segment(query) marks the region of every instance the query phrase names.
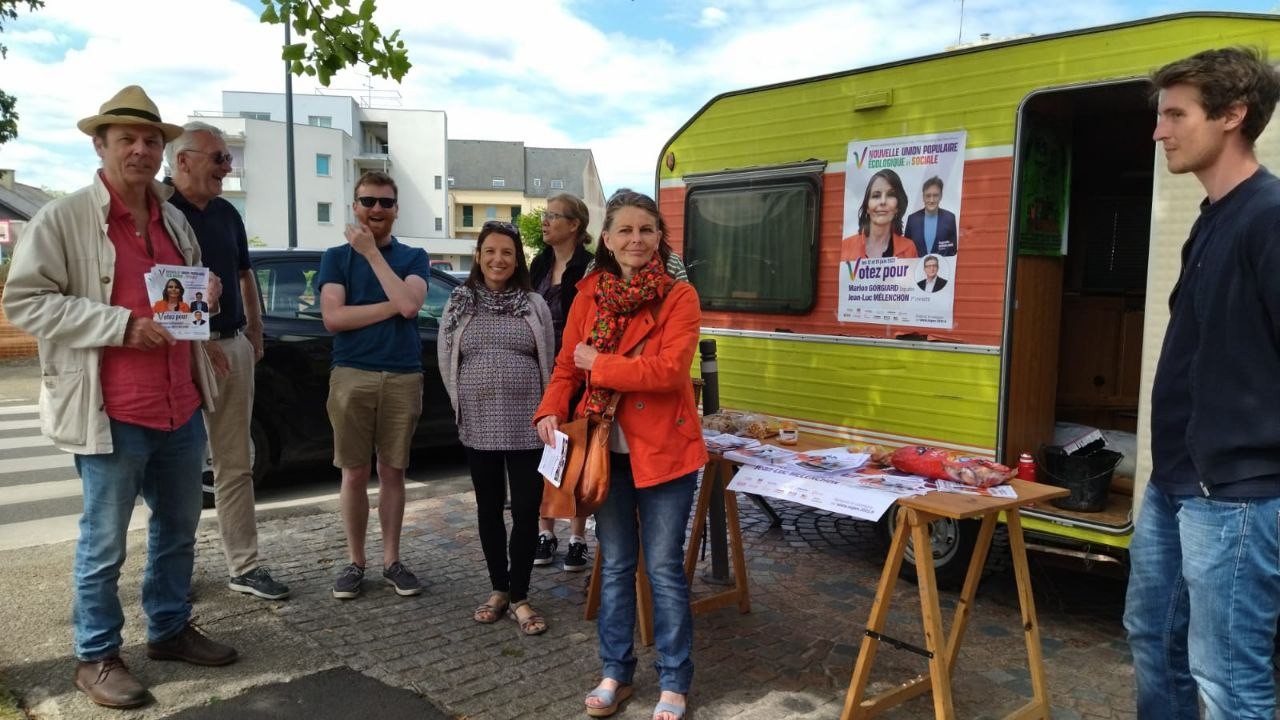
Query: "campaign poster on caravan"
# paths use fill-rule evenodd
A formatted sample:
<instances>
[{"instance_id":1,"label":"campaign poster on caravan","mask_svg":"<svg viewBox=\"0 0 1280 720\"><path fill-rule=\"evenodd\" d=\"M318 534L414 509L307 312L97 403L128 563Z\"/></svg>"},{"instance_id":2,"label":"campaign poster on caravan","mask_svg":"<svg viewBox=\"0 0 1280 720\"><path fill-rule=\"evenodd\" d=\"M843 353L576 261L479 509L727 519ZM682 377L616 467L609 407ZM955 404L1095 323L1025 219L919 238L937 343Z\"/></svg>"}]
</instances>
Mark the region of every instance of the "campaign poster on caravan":
<instances>
[{"instance_id":1,"label":"campaign poster on caravan","mask_svg":"<svg viewBox=\"0 0 1280 720\"><path fill-rule=\"evenodd\" d=\"M871 140L855 140L849 144L846 168L845 212L837 286L839 294L838 313L839 321L949 329L953 327L956 259L963 240L959 233L966 132L957 132Z\"/></svg>"},{"instance_id":2,"label":"campaign poster on caravan","mask_svg":"<svg viewBox=\"0 0 1280 720\"><path fill-rule=\"evenodd\" d=\"M177 340L206 340L210 338L209 320L211 316L207 300L208 282L208 268L196 266L181 266L157 264L144 276L152 306L154 319Z\"/></svg>"}]
</instances>

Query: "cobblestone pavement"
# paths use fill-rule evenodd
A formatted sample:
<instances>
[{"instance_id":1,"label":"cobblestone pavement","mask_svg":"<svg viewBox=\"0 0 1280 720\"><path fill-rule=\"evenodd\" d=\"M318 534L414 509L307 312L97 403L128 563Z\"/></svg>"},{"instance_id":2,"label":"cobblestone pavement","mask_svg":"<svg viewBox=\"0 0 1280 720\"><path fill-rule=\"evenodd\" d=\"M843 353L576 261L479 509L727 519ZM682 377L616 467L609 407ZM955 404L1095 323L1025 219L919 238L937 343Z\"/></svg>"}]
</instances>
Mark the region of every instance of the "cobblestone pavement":
<instances>
[{"instance_id":1,"label":"cobblestone pavement","mask_svg":"<svg viewBox=\"0 0 1280 720\"><path fill-rule=\"evenodd\" d=\"M345 556L340 518L331 513L266 521L260 529L264 556L295 591L290 601L273 604L273 612L308 645L332 654L332 659L392 685L416 690L454 717L472 719L583 717L582 698L598 679L594 623L582 620L587 574L536 568L530 600L547 616L551 629L541 637L522 637L513 621L481 626L471 621L471 610L487 596L488 582L475 526L473 497L468 493L412 502L407 509L402 557L427 585L423 596L401 599L371 571L363 596L345 603L331 598L329 587ZM753 612L743 615L730 607L695 617L695 674L689 718L835 718L839 714L879 575L884 549L871 524L787 503L777 503L784 526L770 530L766 517L748 502L740 504ZM1041 565L1033 557L1032 572L1055 719L1133 718L1133 673L1120 621L1124 582ZM966 718L1002 717L1032 696L1012 573L991 575L981 586L953 682L956 715ZM887 634L921 645L918 591L913 583L899 582ZM923 657L881 646L872 678L872 690L887 688L926 669ZM658 695L652 648L639 648L636 693L619 717L648 718ZM216 592L225 571L214 525L202 529L197 562L200 592ZM883 715L889 718L932 717L928 695ZM954 607L955 593L944 593L943 610ZM381 557L376 539L368 549L370 559ZM694 596L709 588L698 579Z\"/></svg>"}]
</instances>

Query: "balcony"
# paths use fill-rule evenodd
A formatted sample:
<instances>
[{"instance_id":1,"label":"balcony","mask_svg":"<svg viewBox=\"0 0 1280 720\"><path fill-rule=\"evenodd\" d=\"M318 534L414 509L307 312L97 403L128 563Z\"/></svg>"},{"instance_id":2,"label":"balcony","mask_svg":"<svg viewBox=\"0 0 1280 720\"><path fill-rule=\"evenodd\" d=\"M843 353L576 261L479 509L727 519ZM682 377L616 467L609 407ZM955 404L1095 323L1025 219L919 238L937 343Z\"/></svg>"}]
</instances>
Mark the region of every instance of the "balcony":
<instances>
[{"instance_id":1,"label":"balcony","mask_svg":"<svg viewBox=\"0 0 1280 720\"><path fill-rule=\"evenodd\" d=\"M359 154L355 159L355 163L358 169L362 170L371 169L386 169L390 166L389 151L388 129L386 123L379 123L361 122L361 137Z\"/></svg>"},{"instance_id":2,"label":"balcony","mask_svg":"<svg viewBox=\"0 0 1280 720\"><path fill-rule=\"evenodd\" d=\"M490 218L465 215L455 209L453 213L456 221L453 233L454 237L477 237L484 223L489 221L508 222L518 226L519 217L501 216Z\"/></svg>"},{"instance_id":3,"label":"balcony","mask_svg":"<svg viewBox=\"0 0 1280 720\"><path fill-rule=\"evenodd\" d=\"M223 179L222 186L223 193L241 193L245 192L244 173L244 168L234 167Z\"/></svg>"}]
</instances>

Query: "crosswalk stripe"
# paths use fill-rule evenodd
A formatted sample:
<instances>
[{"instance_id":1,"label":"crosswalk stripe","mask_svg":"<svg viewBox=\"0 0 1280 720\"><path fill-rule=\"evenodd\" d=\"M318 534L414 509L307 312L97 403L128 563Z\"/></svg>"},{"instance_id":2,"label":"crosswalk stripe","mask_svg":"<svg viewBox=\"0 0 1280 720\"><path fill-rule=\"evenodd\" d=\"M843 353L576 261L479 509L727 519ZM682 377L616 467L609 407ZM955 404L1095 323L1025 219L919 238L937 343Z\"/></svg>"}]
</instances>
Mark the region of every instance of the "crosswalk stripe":
<instances>
[{"instance_id":1,"label":"crosswalk stripe","mask_svg":"<svg viewBox=\"0 0 1280 720\"><path fill-rule=\"evenodd\" d=\"M80 514L73 514L0 525L0 551L17 549L78 539ZM144 505L134 512L129 527L131 531L145 528L149 519L149 511Z\"/></svg>"},{"instance_id":2,"label":"crosswalk stripe","mask_svg":"<svg viewBox=\"0 0 1280 720\"><path fill-rule=\"evenodd\" d=\"M58 452L54 454L22 458L7 459L0 462L0 474L4 474L65 467L74 467L74 456L69 453Z\"/></svg>"},{"instance_id":3,"label":"crosswalk stripe","mask_svg":"<svg viewBox=\"0 0 1280 720\"><path fill-rule=\"evenodd\" d=\"M47 446L51 448L53 447L52 443L46 438L40 435L9 438L0 438L0 450Z\"/></svg>"},{"instance_id":4,"label":"crosswalk stripe","mask_svg":"<svg viewBox=\"0 0 1280 720\"><path fill-rule=\"evenodd\" d=\"M64 480L35 483L24 485L13 486L0 490L0 506L62 498L82 496L82 481L77 478Z\"/></svg>"},{"instance_id":5,"label":"crosswalk stripe","mask_svg":"<svg viewBox=\"0 0 1280 720\"><path fill-rule=\"evenodd\" d=\"M16 420L0 421L0 431L9 430L39 428L41 424L39 419L32 419L28 420Z\"/></svg>"},{"instance_id":6,"label":"crosswalk stripe","mask_svg":"<svg viewBox=\"0 0 1280 720\"><path fill-rule=\"evenodd\" d=\"M29 404L11 405L0 406L0 415L38 414L39 410L37 405Z\"/></svg>"},{"instance_id":7,"label":"crosswalk stripe","mask_svg":"<svg viewBox=\"0 0 1280 720\"><path fill-rule=\"evenodd\" d=\"M79 536L79 513L0 525L0 552L9 550L74 540ZM258 511L276 508L294 507L338 500L341 495L335 493L327 495L304 497L257 504ZM151 514L144 504L139 504L132 516L128 530L133 531L145 528ZM201 520L216 518L216 509L206 509L201 512ZM406 488L426 487L425 483L408 479ZM370 497L377 497L378 487L370 487L369 492Z\"/></svg>"}]
</instances>

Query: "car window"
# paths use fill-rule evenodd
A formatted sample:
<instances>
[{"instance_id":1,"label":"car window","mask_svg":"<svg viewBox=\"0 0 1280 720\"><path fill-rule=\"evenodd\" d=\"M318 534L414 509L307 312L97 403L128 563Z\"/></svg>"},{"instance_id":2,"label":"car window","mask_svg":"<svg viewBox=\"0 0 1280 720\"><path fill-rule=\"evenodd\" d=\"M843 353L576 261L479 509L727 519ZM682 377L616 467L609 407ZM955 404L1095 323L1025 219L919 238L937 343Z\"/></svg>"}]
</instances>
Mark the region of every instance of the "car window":
<instances>
[{"instance_id":1,"label":"car window","mask_svg":"<svg viewBox=\"0 0 1280 720\"><path fill-rule=\"evenodd\" d=\"M438 320L442 317L445 305L454 286L449 284L438 275L433 273L428 284L428 292L418 314L418 322L421 327L434 327L438 325Z\"/></svg>"},{"instance_id":2,"label":"car window","mask_svg":"<svg viewBox=\"0 0 1280 720\"><path fill-rule=\"evenodd\" d=\"M258 263L256 273L266 316L290 319L304 318L321 321L319 291L313 286L318 270L318 262L289 260L279 262L267 261Z\"/></svg>"}]
</instances>

